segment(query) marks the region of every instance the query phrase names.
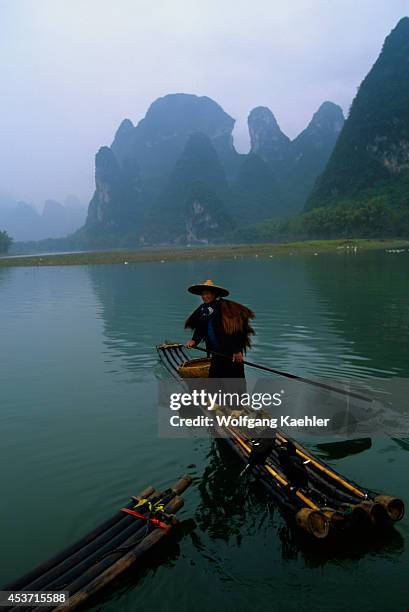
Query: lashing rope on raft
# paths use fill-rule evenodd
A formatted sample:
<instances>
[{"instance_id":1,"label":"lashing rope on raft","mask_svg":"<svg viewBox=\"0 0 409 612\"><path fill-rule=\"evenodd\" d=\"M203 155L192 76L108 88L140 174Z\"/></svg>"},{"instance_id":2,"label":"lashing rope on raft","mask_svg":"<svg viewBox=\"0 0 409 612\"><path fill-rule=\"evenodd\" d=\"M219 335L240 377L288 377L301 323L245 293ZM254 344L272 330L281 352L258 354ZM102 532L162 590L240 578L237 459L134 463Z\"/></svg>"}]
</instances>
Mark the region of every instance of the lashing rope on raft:
<instances>
[{"instance_id":1,"label":"lashing rope on raft","mask_svg":"<svg viewBox=\"0 0 409 612\"><path fill-rule=\"evenodd\" d=\"M133 508L135 509L141 506L147 505L149 512L164 512L165 508L163 503L162 500L153 503L148 499L144 498L140 498L137 503Z\"/></svg>"},{"instance_id":2,"label":"lashing rope on raft","mask_svg":"<svg viewBox=\"0 0 409 612\"><path fill-rule=\"evenodd\" d=\"M164 522L156 518L147 516L139 512L132 510L128 508L122 508L121 511L137 518L148 521L148 522L153 524L156 526L160 527L161 529L168 530L171 528L171 525Z\"/></svg>"},{"instance_id":3,"label":"lashing rope on raft","mask_svg":"<svg viewBox=\"0 0 409 612\"><path fill-rule=\"evenodd\" d=\"M172 517L165 514L165 506L162 498L154 502L146 498L134 498L137 502L133 507L133 509L127 508L121 508L121 511L127 514L146 521L162 529L169 530L172 523ZM138 509L146 508L151 517L137 510Z\"/></svg>"}]
</instances>

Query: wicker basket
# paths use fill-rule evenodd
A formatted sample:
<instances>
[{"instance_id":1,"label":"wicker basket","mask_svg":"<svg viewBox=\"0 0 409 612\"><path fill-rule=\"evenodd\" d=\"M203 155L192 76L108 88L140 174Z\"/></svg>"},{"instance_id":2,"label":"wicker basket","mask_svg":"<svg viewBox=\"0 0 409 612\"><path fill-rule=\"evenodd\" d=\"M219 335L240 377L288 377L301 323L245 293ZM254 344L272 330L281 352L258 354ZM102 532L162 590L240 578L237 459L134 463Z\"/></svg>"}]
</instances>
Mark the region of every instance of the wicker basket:
<instances>
[{"instance_id":1,"label":"wicker basket","mask_svg":"<svg viewBox=\"0 0 409 612\"><path fill-rule=\"evenodd\" d=\"M178 370L180 375L184 378L208 378L211 359L209 358L197 358L183 363L179 366Z\"/></svg>"}]
</instances>

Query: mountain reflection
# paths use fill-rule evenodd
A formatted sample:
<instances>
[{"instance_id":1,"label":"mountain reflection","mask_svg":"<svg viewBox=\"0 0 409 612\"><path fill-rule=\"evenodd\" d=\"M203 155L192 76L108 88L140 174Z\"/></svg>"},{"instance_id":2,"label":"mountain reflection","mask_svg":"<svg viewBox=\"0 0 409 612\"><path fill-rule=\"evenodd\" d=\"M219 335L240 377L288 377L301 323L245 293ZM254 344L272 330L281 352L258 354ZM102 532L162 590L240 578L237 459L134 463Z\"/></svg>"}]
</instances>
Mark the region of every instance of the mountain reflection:
<instances>
[{"instance_id":1,"label":"mountain reflection","mask_svg":"<svg viewBox=\"0 0 409 612\"><path fill-rule=\"evenodd\" d=\"M312 287L326 304L331 315L332 325L349 343L348 352L343 357L354 366L357 373L364 375L409 377L409 362L407 358L407 348L409 341L409 284L407 280L407 255L399 256L382 252L368 252L355 255L344 254L331 257L330 263L327 257L316 257L305 270Z\"/></svg>"}]
</instances>

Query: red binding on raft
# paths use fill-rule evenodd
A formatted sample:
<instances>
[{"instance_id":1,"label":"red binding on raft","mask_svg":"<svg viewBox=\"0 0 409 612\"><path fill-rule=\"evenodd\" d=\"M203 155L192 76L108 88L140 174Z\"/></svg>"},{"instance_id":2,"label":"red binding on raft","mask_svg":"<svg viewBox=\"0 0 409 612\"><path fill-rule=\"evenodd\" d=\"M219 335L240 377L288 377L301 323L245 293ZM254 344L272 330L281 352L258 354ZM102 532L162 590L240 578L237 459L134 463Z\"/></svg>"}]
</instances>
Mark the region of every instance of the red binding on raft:
<instances>
[{"instance_id":1,"label":"red binding on raft","mask_svg":"<svg viewBox=\"0 0 409 612\"><path fill-rule=\"evenodd\" d=\"M121 508L121 511L125 513L129 514L137 518L139 518L148 521L164 530L168 530L172 527L171 526L157 519L150 517L149 517L134 510L132 510L128 508Z\"/></svg>"}]
</instances>

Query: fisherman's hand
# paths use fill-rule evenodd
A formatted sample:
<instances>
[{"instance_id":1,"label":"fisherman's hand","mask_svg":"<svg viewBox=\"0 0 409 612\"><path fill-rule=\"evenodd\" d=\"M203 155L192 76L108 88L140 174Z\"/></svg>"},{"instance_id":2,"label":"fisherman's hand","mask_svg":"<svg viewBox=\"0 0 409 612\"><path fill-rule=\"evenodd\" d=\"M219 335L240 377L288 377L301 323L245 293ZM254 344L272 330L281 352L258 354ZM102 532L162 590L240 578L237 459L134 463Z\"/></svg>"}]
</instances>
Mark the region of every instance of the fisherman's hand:
<instances>
[{"instance_id":1,"label":"fisherman's hand","mask_svg":"<svg viewBox=\"0 0 409 612\"><path fill-rule=\"evenodd\" d=\"M233 354L233 362L239 363L243 363L244 359L243 354L242 352L238 352Z\"/></svg>"},{"instance_id":2,"label":"fisherman's hand","mask_svg":"<svg viewBox=\"0 0 409 612\"><path fill-rule=\"evenodd\" d=\"M185 344L186 348L194 348L196 346L196 342L194 340L190 340Z\"/></svg>"}]
</instances>

